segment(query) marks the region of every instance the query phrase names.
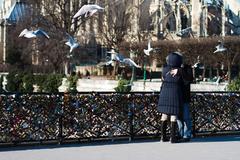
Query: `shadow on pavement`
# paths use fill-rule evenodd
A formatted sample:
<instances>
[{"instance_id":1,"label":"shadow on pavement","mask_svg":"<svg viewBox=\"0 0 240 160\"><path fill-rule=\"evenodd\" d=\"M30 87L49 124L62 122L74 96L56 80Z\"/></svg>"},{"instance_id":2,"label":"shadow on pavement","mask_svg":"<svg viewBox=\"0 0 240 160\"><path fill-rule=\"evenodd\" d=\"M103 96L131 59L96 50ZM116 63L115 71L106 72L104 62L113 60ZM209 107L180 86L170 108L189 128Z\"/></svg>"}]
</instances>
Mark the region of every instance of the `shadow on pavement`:
<instances>
[{"instance_id":1,"label":"shadow on pavement","mask_svg":"<svg viewBox=\"0 0 240 160\"><path fill-rule=\"evenodd\" d=\"M134 140L130 142L127 140L106 141L100 141L92 142L86 143L88 142L82 143L67 143L59 145L57 144L43 144L27 145L4 147L0 147L0 152L22 151L28 150L55 149L60 148L86 147L99 146L110 145L129 144L134 144L138 143L142 145L142 143L161 143L159 142L160 140L158 139L137 139L139 140ZM240 142L240 135L238 136L227 136L207 137L202 137L192 138L190 142L181 142L184 143L190 143L188 144L195 143L203 143L222 142L230 142L228 141L236 142ZM177 143L180 145L181 145L181 143Z\"/></svg>"},{"instance_id":2,"label":"shadow on pavement","mask_svg":"<svg viewBox=\"0 0 240 160\"><path fill-rule=\"evenodd\" d=\"M239 141L240 143L240 135L236 136L223 136L207 137L200 137L194 138L189 142L193 143L202 142L204 143L205 142L209 143L214 142L224 142L235 141Z\"/></svg>"}]
</instances>

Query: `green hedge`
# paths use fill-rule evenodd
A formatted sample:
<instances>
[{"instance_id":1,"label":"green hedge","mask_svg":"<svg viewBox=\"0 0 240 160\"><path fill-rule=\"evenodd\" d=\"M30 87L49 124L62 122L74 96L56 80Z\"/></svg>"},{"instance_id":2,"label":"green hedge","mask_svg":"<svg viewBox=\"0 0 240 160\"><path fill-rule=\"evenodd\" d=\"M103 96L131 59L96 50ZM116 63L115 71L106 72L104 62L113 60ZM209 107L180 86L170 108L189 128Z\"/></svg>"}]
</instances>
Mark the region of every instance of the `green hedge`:
<instances>
[{"instance_id":1,"label":"green hedge","mask_svg":"<svg viewBox=\"0 0 240 160\"><path fill-rule=\"evenodd\" d=\"M3 90L3 83L2 85L3 81L3 76L0 76L0 92L4 91Z\"/></svg>"},{"instance_id":2,"label":"green hedge","mask_svg":"<svg viewBox=\"0 0 240 160\"><path fill-rule=\"evenodd\" d=\"M6 89L11 92L24 92L23 81L23 76L24 74L22 72L13 71L9 72L9 73L6 78L7 78L7 84Z\"/></svg>"},{"instance_id":3,"label":"green hedge","mask_svg":"<svg viewBox=\"0 0 240 160\"><path fill-rule=\"evenodd\" d=\"M118 82L118 86L114 88L116 92L130 92L131 90L131 88L130 81L125 79L120 79Z\"/></svg>"},{"instance_id":4,"label":"green hedge","mask_svg":"<svg viewBox=\"0 0 240 160\"><path fill-rule=\"evenodd\" d=\"M70 82L69 87L69 91L72 92L77 92L77 84L78 76L75 74L71 75L68 77L69 84Z\"/></svg>"},{"instance_id":5,"label":"green hedge","mask_svg":"<svg viewBox=\"0 0 240 160\"><path fill-rule=\"evenodd\" d=\"M35 84L39 86L39 88L38 92L58 92L58 87L61 85L62 79L65 76L61 74L37 75L33 75L33 74L28 72L12 71L7 76L7 90L11 92L33 92L33 85Z\"/></svg>"},{"instance_id":6,"label":"green hedge","mask_svg":"<svg viewBox=\"0 0 240 160\"><path fill-rule=\"evenodd\" d=\"M228 86L228 90L231 91L240 91L240 75L239 77L233 80Z\"/></svg>"},{"instance_id":7,"label":"green hedge","mask_svg":"<svg viewBox=\"0 0 240 160\"><path fill-rule=\"evenodd\" d=\"M34 77L32 73L28 73L24 74L22 79L23 83L24 92L33 92L33 88L34 90L33 86L34 82L35 84L34 79Z\"/></svg>"},{"instance_id":8,"label":"green hedge","mask_svg":"<svg viewBox=\"0 0 240 160\"><path fill-rule=\"evenodd\" d=\"M43 86L43 91L46 92L58 92L58 88L61 84L63 76L64 75L58 74L51 74L47 76L46 80L45 80L43 85L42 88Z\"/></svg>"}]
</instances>

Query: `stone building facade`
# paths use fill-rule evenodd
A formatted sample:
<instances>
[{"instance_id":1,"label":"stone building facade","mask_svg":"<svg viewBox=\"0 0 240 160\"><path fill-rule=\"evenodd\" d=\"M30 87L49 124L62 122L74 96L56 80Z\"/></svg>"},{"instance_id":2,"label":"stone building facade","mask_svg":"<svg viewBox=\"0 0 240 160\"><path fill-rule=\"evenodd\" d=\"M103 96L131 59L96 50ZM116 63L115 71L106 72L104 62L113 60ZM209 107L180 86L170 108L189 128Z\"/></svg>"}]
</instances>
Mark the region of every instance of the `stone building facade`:
<instances>
[{"instance_id":1,"label":"stone building facade","mask_svg":"<svg viewBox=\"0 0 240 160\"><path fill-rule=\"evenodd\" d=\"M25 0L4 0L1 5L0 14L0 65L3 64L5 64L6 60L7 51L7 47L9 39L8 34L11 30L11 26L17 22L21 17L24 13L25 8L23 2L25 2Z\"/></svg>"},{"instance_id":2,"label":"stone building facade","mask_svg":"<svg viewBox=\"0 0 240 160\"><path fill-rule=\"evenodd\" d=\"M108 17L114 12L107 7L115 6L119 7L115 12L120 12L122 6L127 7L125 15L130 15L130 23L126 24L127 29L126 30L127 34L124 35L124 41L141 41L146 40L150 37L153 41L162 40L175 40L187 37L201 37L219 35L225 36L226 35L240 35L240 3L235 0L222 0L216 1L208 0L128 0L122 1L126 5L121 4L121 1L115 0L111 1L105 0L72 0L68 8L70 10L74 7L78 6L79 9L84 3L93 3L98 4L105 8L104 14L100 14L99 16L102 20L94 19L87 20L85 26L81 26L77 33L79 41L92 44L96 46L98 44L103 45L107 43L108 39L103 38L102 34L110 34L106 32L112 27L107 23ZM16 12L14 8L19 11L19 9L25 9L18 4L25 2L21 0L4 0L0 12L1 25L0 30L0 64L5 64L6 59L8 40L8 28L10 24L7 22L13 18L17 21L21 16L22 11ZM112 21L118 21L118 18L113 18ZM42 12L45 12L43 8ZM106 26L104 28L100 26Z\"/></svg>"}]
</instances>

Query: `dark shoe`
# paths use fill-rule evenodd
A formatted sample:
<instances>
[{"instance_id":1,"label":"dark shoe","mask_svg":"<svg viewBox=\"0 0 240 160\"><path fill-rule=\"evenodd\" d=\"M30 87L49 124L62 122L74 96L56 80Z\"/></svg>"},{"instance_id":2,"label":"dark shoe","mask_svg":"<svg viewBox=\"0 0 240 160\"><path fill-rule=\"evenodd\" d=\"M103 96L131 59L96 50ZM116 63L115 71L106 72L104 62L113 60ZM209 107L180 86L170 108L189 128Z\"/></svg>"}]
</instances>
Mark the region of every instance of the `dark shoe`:
<instances>
[{"instance_id":1,"label":"dark shoe","mask_svg":"<svg viewBox=\"0 0 240 160\"><path fill-rule=\"evenodd\" d=\"M163 142L168 142L169 140L169 138L167 137L161 137L160 141Z\"/></svg>"},{"instance_id":2,"label":"dark shoe","mask_svg":"<svg viewBox=\"0 0 240 160\"><path fill-rule=\"evenodd\" d=\"M171 122L171 131L170 135L171 133L170 142L173 143L178 143L179 142L176 135L177 123L175 122Z\"/></svg>"},{"instance_id":3,"label":"dark shoe","mask_svg":"<svg viewBox=\"0 0 240 160\"><path fill-rule=\"evenodd\" d=\"M185 143L183 142L189 142L190 140L190 138L180 138L182 139L178 139L178 143L183 143L181 142Z\"/></svg>"},{"instance_id":4,"label":"dark shoe","mask_svg":"<svg viewBox=\"0 0 240 160\"><path fill-rule=\"evenodd\" d=\"M189 142L190 140L190 138L183 138L183 142Z\"/></svg>"},{"instance_id":5,"label":"dark shoe","mask_svg":"<svg viewBox=\"0 0 240 160\"><path fill-rule=\"evenodd\" d=\"M164 142L169 141L169 140L166 136L167 122L168 121L162 121L161 124L161 140L159 141Z\"/></svg>"}]
</instances>

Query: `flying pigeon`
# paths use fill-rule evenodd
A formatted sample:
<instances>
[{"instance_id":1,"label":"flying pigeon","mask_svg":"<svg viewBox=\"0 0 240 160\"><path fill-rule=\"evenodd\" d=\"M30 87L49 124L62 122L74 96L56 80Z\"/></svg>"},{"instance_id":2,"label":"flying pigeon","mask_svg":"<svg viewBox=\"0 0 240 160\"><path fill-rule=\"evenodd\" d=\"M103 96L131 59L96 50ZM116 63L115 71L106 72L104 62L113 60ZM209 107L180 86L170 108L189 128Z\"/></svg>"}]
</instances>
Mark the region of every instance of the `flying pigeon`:
<instances>
[{"instance_id":1,"label":"flying pigeon","mask_svg":"<svg viewBox=\"0 0 240 160\"><path fill-rule=\"evenodd\" d=\"M84 15L85 18L90 17L95 13L99 11L101 11L105 9L99 6L100 5L93 4L89 4L87 5L83 5L79 10L73 17L75 19L79 17Z\"/></svg>"},{"instance_id":2,"label":"flying pigeon","mask_svg":"<svg viewBox=\"0 0 240 160\"><path fill-rule=\"evenodd\" d=\"M148 48L146 49L144 49L144 53L148 56L150 56L150 52L154 49L152 48L151 47L151 43L149 39L148 44Z\"/></svg>"},{"instance_id":3,"label":"flying pigeon","mask_svg":"<svg viewBox=\"0 0 240 160\"><path fill-rule=\"evenodd\" d=\"M191 27L190 27L183 29L177 33L175 34L180 37L185 37L189 36L192 31Z\"/></svg>"},{"instance_id":4,"label":"flying pigeon","mask_svg":"<svg viewBox=\"0 0 240 160\"><path fill-rule=\"evenodd\" d=\"M216 47L216 51L215 49L214 53L223 52L227 50L223 45L223 42L219 42L219 43Z\"/></svg>"},{"instance_id":5,"label":"flying pigeon","mask_svg":"<svg viewBox=\"0 0 240 160\"><path fill-rule=\"evenodd\" d=\"M80 46L78 42L77 43L76 39L74 39L71 35L70 36L67 32L68 40L65 44L69 46L70 48L70 53L76 48Z\"/></svg>"},{"instance_id":6,"label":"flying pigeon","mask_svg":"<svg viewBox=\"0 0 240 160\"><path fill-rule=\"evenodd\" d=\"M47 38L48 40L49 38L48 34L44 31L40 29L34 30L36 31L25 29L20 33L19 37L32 38L34 38L42 36Z\"/></svg>"}]
</instances>

